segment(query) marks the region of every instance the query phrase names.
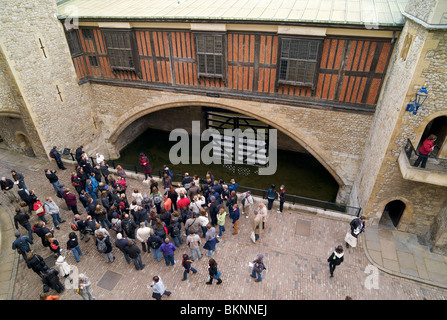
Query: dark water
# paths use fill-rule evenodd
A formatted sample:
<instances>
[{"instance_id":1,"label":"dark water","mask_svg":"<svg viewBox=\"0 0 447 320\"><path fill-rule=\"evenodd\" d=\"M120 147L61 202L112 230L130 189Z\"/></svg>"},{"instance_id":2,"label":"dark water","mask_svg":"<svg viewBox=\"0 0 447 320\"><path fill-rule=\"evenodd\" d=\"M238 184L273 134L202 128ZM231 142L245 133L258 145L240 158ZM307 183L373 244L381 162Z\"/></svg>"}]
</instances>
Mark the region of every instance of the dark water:
<instances>
[{"instance_id":1,"label":"dark water","mask_svg":"<svg viewBox=\"0 0 447 320\"><path fill-rule=\"evenodd\" d=\"M223 165L213 164L209 165L199 164L182 164L174 165L169 162L169 151L177 142L169 140L169 132L150 129L142 134L120 152L120 158L115 160L116 164L136 165L139 171L138 161L140 152L144 152L148 157L153 170L153 176L157 176L165 163L175 174L181 174L188 172L192 177L195 173L201 178L205 178L206 172L211 171L216 179L222 179L228 183L233 177L239 185L259 189L267 189L274 183L279 191L279 185L284 185L288 194L326 201L334 202L338 191L338 185L326 169L311 155L287 151L278 150L278 160L276 174L269 176L256 175L257 167L245 165ZM123 166L128 170L133 167Z\"/></svg>"}]
</instances>

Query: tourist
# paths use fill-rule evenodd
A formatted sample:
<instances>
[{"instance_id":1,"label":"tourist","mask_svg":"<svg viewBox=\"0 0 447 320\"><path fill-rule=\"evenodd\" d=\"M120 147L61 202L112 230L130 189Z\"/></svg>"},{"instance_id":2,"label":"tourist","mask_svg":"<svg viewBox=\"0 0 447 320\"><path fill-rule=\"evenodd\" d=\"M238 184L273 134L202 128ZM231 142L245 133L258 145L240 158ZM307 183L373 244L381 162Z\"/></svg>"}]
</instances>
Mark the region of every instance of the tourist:
<instances>
[{"instance_id":1,"label":"tourist","mask_svg":"<svg viewBox=\"0 0 447 320\"><path fill-rule=\"evenodd\" d=\"M95 209L94 214L94 219L99 223L100 223L103 228L106 228L106 223L109 230L111 227L111 225L108 219L107 218L107 213L106 209L102 206L98 204Z\"/></svg>"},{"instance_id":2,"label":"tourist","mask_svg":"<svg viewBox=\"0 0 447 320\"><path fill-rule=\"evenodd\" d=\"M56 193L58 192L59 179L57 175L56 176L56 171L54 170L45 169L44 171L46 177L52 185Z\"/></svg>"},{"instance_id":3,"label":"tourist","mask_svg":"<svg viewBox=\"0 0 447 320\"><path fill-rule=\"evenodd\" d=\"M125 249L127 247L128 243L128 239L124 238L123 237L121 233L117 233L117 238L115 242L115 246L122 252L128 264L130 264L131 261Z\"/></svg>"},{"instance_id":4,"label":"tourist","mask_svg":"<svg viewBox=\"0 0 447 320\"><path fill-rule=\"evenodd\" d=\"M37 215L40 220L46 223L47 223L46 218L45 220L45 215L46 213L45 208L44 208L42 203L40 202L39 198L36 198L33 204L33 210Z\"/></svg>"},{"instance_id":5,"label":"tourist","mask_svg":"<svg viewBox=\"0 0 447 320\"><path fill-rule=\"evenodd\" d=\"M67 246L67 250L71 250L72 251L75 258L76 262L79 262L80 260L79 256L82 255L82 252L79 246L78 240L77 236L75 232L70 232L68 237Z\"/></svg>"},{"instance_id":6,"label":"tourist","mask_svg":"<svg viewBox=\"0 0 447 320\"><path fill-rule=\"evenodd\" d=\"M192 263L193 261L188 258L190 257L186 254L183 254L182 265L184 268L185 269L183 275L182 281L183 281L187 280L187 275L191 270L194 274L198 272L197 271L196 269L192 267Z\"/></svg>"},{"instance_id":7,"label":"tourist","mask_svg":"<svg viewBox=\"0 0 447 320\"><path fill-rule=\"evenodd\" d=\"M61 156L58 150L57 151L57 146L53 146L53 150L52 148L50 152L50 157L54 159L56 162L59 169L65 170L68 168L65 168L64 164L63 164Z\"/></svg>"},{"instance_id":8,"label":"tourist","mask_svg":"<svg viewBox=\"0 0 447 320\"><path fill-rule=\"evenodd\" d=\"M59 272L60 275L67 279L72 283L73 279L70 276L71 268L69 264L65 261L65 257L61 255L56 259L55 266Z\"/></svg>"},{"instance_id":9,"label":"tourist","mask_svg":"<svg viewBox=\"0 0 447 320\"><path fill-rule=\"evenodd\" d=\"M59 293L63 292L65 289L64 285L60 282L58 275L59 273L56 269L52 268L48 269L48 267L44 267L43 269L44 269L42 276L44 291L45 293L49 291L49 288L56 290Z\"/></svg>"},{"instance_id":10,"label":"tourist","mask_svg":"<svg viewBox=\"0 0 447 320\"><path fill-rule=\"evenodd\" d=\"M161 252L160 247L163 243L163 241L158 235L154 233L148 238L147 243L148 245L152 250L154 258L155 259L159 262L161 261Z\"/></svg>"},{"instance_id":11,"label":"tourist","mask_svg":"<svg viewBox=\"0 0 447 320\"><path fill-rule=\"evenodd\" d=\"M198 216L197 220L199 221L199 225L202 231L202 236L205 238L207 231L208 231L207 226L209 224L209 220L207 217L207 213L205 209L201 208L200 211L200 216Z\"/></svg>"},{"instance_id":12,"label":"tourist","mask_svg":"<svg viewBox=\"0 0 447 320\"><path fill-rule=\"evenodd\" d=\"M59 243L57 239L51 233L47 233L46 237L46 241L48 241L49 245L50 251L52 251L56 257L60 256L61 255L61 251Z\"/></svg>"},{"instance_id":13,"label":"tourist","mask_svg":"<svg viewBox=\"0 0 447 320\"><path fill-rule=\"evenodd\" d=\"M79 214L77 207L77 202L76 195L72 193L71 193L69 188L65 188L64 190L63 197L65 201L67 206L73 213L74 214Z\"/></svg>"},{"instance_id":14,"label":"tourist","mask_svg":"<svg viewBox=\"0 0 447 320\"><path fill-rule=\"evenodd\" d=\"M190 187L187 192L187 197L192 201L196 196L200 196L200 188L198 184L196 184L194 180L190 182Z\"/></svg>"},{"instance_id":15,"label":"tourist","mask_svg":"<svg viewBox=\"0 0 447 320\"><path fill-rule=\"evenodd\" d=\"M233 221L232 221L234 229L233 235L234 235L238 234L239 226L239 222L240 214L239 207L237 203L235 203L232 208L233 214L233 218L232 216Z\"/></svg>"},{"instance_id":16,"label":"tourist","mask_svg":"<svg viewBox=\"0 0 447 320\"><path fill-rule=\"evenodd\" d=\"M152 169L150 165L149 160L145 154L144 153L140 153L139 156L139 163L141 167L142 173L146 174L145 175L145 179L143 180L147 180L149 176L151 178L152 178L151 171L152 173Z\"/></svg>"},{"instance_id":17,"label":"tourist","mask_svg":"<svg viewBox=\"0 0 447 320\"><path fill-rule=\"evenodd\" d=\"M178 210L177 202L178 198L178 194L175 192L175 188L171 185L167 193L168 198L170 198L172 202L173 208L174 206L174 211Z\"/></svg>"},{"instance_id":18,"label":"tourist","mask_svg":"<svg viewBox=\"0 0 447 320\"><path fill-rule=\"evenodd\" d=\"M286 193L285 186L283 185L280 186L280 191L278 193L278 198L280 203L279 207L277 211L278 213L282 213L283 211L284 202L286 201Z\"/></svg>"},{"instance_id":19,"label":"tourist","mask_svg":"<svg viewBox=\"0 0 447 320\"><path fill-rule=\"evenodd\" d=\"M78 164L80 164L82 157L83 153L84 155L83 147L82 145L78 147L75 151L75 158Z\"/></svg>"},{"instance_id":20,"label":"tourist","mask_svg":"<svg viewBox=\"0 0 447 320\"><path fill-rule=\"evenodd\" d=\"M74 219L71 225L72 230L75 231L79 231L80 236L80 240L86 239L85 240L85 242L87 242L91 239L90 238L88 235L89 231L88 233L87 225L84 220L82 220L79 214L74 215Z\"/></svg>"},{"instance_id":21,"label":"tourist","mask_svg":"<svg viewBox=\"0 0 447 320\"><path fill-rule=\"evenodd\" d=\"M161 277L157 276L154 276L153 278L153 282L150 286L153 288L153 292L152 297L157 300L161 300L162 296L165 295L169 297L171 294L171 292L166 290L162 280Z\"/></svg>"},{"instance_id":22,"label":"tourist","mask_svg":"<svg viewBox=\"0 0 447 320\"><path fill-rule=\"evenodd\" d=\"M24 177L22 173L15 171L17 170L12 170L11 173L12 177L14 181L14 184L18 184L17 185L19 189L23 189L27 190L27 188L24 181Z\"/></svg>"},{"instance_id":23,"label":"tourist","mask_svg":"<svg viewBox=\"0 0 447 320\"><path fill-rule=\"evenodd\" d=\"M180 219L177 211L173 212L177 214L177 216L173 215L171 218L171 222L168 227L168 230L173 240L176 247L179 247L183 242L183 241L180 234L181 228Z\"/></svg>"},{"instance_id":24,"label":"tourist","mask_svg":"<svg viewBox=\"0 0 447 320\"><path fill-rule=\"evenodd\" d=\"M42 245L44 246L48 246L45 239L45 235L53 232L53 227L51 230L46 227L46 223L40 220L34 224L32 228L34 233L36 233L41 239Z\"/></svg>"},{"instance_id":25,"label":"tourist","mask_svg":"<svg viewBox=\"0 0 447 320\"><path fill-rule=\"evenodd\" d=\"M165 224L158 218L156 218L155 224L152 226L155 234L160 237L163 241L166 239L167 233L167 229Z\"/></svg>"},{"instance_id":26,"label":"tourist","mask_svg":"<svg viewBox=\"0 0 447 320\"><path fill-rule=\"evenodd\" d=\"M172 265L173 267L175 263L174 257L174 253L176 249L175 245L174 244L170 242L168 238L167 237L164 241L164 243L160 246L160 250L163 254L163 256L165 260L166 266Z\"/></svg>"},{"instance_id":27,"label":"tourist","mask_svg":"<svg viewBox=\"0 0 447 320\"><path fill-rule=\"evenodd\" d=\"M268 190L268 198L267 196L268 204L268 208L267 206L268 211L272 210L274 200L275 200L277 194L276 187L273 183L270 188Z\"/></svg>"},{"instance_id":28,"label":"tourist","mask_svg":"<svg viewBox=\"0 0 447 320\"><path fill-rule=\"evenodd\" d=\"M235 179L231 179L230 182L230 186L229 184L228 188L230 192L235 191L237 194L238 184L239 183L236 183Z\"/></svg>"},{"instance_id":29,"label":"tourist","mask_svg":"<svg viewBox=\"0 0 447 320\"><path fill-rule=\"evenodd\" d=\"M206 226L207 230L205 237L206 242L203 248L207 250L208 250L208 252L207 256L211 258L214 251L215 253L216 249L216 245L219 241L216 236L216 232L215 228L210 225L212 224L209 224Z\"/></svg>"},{"instance_id":30,"label":"tourist","mask_svg":"<svg viewBox=\"0 0 447 320\"><path fill-rule=\"evenodd\" d=\"M131 198L132 202L134 199L136 203L139 207L140 206L142 205L143 196L139 191L138 189L134 189L132 195L131 193Z\"/></svg>"},{"instance_id":31,"label":"tourist","mask_svg":"<svg viewBox=\"0 0 447 320\"><path fill-rule=\"evenodd\" d=\"M101 163L100 161L100 171L103 176L104 176L105 182L108 186L109 184L109 180L108 178L110 174L109 167L109 165L104 162L106 161L102 161Z\"/></svg>"},{"instance_id":32,"label":"tourist","mask_svg":"<svg viewBox=\"0 0 447 320\"><path fill-rule=\"evenodd\" d=\"M217 224L219 227L219 235L216 237L222 237L223 233L224 231L225 233L225 222L226 214L227 214L225 209L223 208L222 207L219 211L217 219Z\"/></svg>"},{"instance_id":33,"label":"tourist","mask_svg":"<svg viewBox=\"0 0 447 320\"><path fill-rule=\"evenodd\" d=\"M92 167L91 162L89 158L85 152L84 152L81 157L80 163L79 164L82 168L86 175L88 176L90 175L92 171Z\"/></svg>"},{"instance_id":34,"label":"tourist","mask_svg":"<svg viewBox=\"0 0 447 320\"><path fill-rule=\"evenodd\" d=\"M262 219L262 229L265 229L265 224L267 221L268 216L268 212L266 207L264 203L261 202L258 207L259 213L261 215Z\"/></svg>"},{"instance_id":35,"label":"tourist","mask_svg":"<svg viewBox=\"0 0 447 320\"><path fill-rule=\"evenodd\" d=\"M267 269L266 268L265 265L263 261L264 255L260 254L258 254L256 259L253 261L252 262L253 266L252 270L251 277L256 278L255 282L261 282L262 280L262 272Z\"/></svg>"},{"instance_id":36,"label":"tourist","mask_svg":"<svg viewBox=\"0 0 447 320\"><path fill-rule=\"evenodd\" d=\"M107 263L112 262L116 259L115 258L112 253L112 247L109 236L106 236L102 233L98 233L96 240L96 245L98 252L102 253Z\"/></svg>"},{"instance_id":37,"label":"tourist","mask_svg":"<svg viewBox=\"0 0 447 320\"><path fill-rule=\"evenodd\" d=\"M140 253L141 252L139 248L134 244L133 240L129 239L128 238L128 243L126 247L124 249L130 259L132 259L134 263L134 265L137 271L139 270L143 270L145 266L142 262L141 256Z\"/></svg>"},{"instance_id":38,"label":"tourist","mask_svg":"<svg viewBox=\"0 0 447 320\"><path fill-rule=\"evenodd\" d=\"M28 269L29 268L30 268L40 277L42 277L45 269L48 268L46 264L44 259L41 256L30 251L31 252L27 252Z\"/></svg>"},{"instance_id":39,"label":"tourist","mask_svg":"<svg viewBox=\"0 0 447 320\"><path fill-rule=\"evenodd\" d=\"M241 204L242 202L242 211L241 213L247 217L245 218L249 218L253 209L254 201L254 200L251 194L251 191L247 191L241 195L242 197Z\"/></svg>"},{"instance_id":40,"label":"tourist","mask_svg":"<svg viewBox=\"0 0 447 320\"><path fill-rule=\"evenodd\" d=\"M100 170L100 166L99 165L95 165L92 169L92 177L94 177L94 178L97 182L99 184L101 183L102 175Z\"/></svg>"},{"instance_id":41,"label":"tourist","mask_svg":"<svg viewBox=\"0 0 447 320\"><path fill-rule=\"evenodd\" d=\"M2 177L0 181L1 190L4 192L9 199L11 203L15 201L17 202L21 201L19 199L19 196L13 187L14 187L14 183L12 180L5 177Z\"/></svg>"},{"instance_id":42,"label":"tourist","mask_svg":"<svg viewBox=\"0 0 447 320\"><path fill-rule=\"evenodd\" d=\"M107 214L109 213L111 205L110 198L107 192L107 190L102 190L101 193L100 198L101 204L105 210Z\"/></svg>"},{"instance_id":43,"label":"tourist","mask_svg":"<svg viewBox=\"0 0 447 320\"><path fill-rule=\"evenodd\" d=\"M211 225L213 226L217 225L217 216L218 212L220 209L220 204L219 204L214 196L211 196L210 201L212 201L208 204L209 208L210 217L211 221Z\"/></svg>"},{"instance_id":44,"label":"tourist","mask_svg":"<svg viewBox=\"0 0 447 320\"><path fill-rule=\"evenodd\" d=\"M236 203L237 205L237 196L235 191L231 191L230 194L230 196L227 201L226 206L228 206L229 210L229 218L232 219L233 219L233 208Z\"/></svg>"},{"instance_id":45,"label":"tourist","mask_svg":"<svg viewBox=\"0 0 447 320\"><path fill-rule=\"evenodd\" d=\"M169 175L168 173L164 173L163 176L163 185L165 192L166 193L172 185L172 179Z\"/></svg>"},{"instance_id":46,"label":"tourist","mask_svg":"<svg viewBox=\"0 0 447 320\"><path fill-rule=\"evenodd\" d=\"M161 192L157 190L159 189L155 187L154 187L150 196L156 208L157 214L160 214L161 210L162 200L163 202L163 196Z\"/></svg>"},{"instance_id":47,"label":"tourist","mask_svg":"<svg viewBox=\"0 0 447 320\"><path fill-rule=\"evenodd\" d=\"M12 244L12 248L13 250L17 250L17 253L22 255L23 258L27 265L29 265L27 254L29 252L31 252L30 244L32 245L34 244L32 240L27 236L23 236L19 233L21 232L16 232L15 235L16 239L14 240Z\"/></svg>"},{"instance_id":48,"label":"tourist","mask_svg":"<svg viewBox=\"0 0 447 320\"><path fill-rule=\"evenodd\" d=\"M200 226L200 220L198 219L199 215L198 214L194 214L192 217L188 218L184 224L186 235L189 235L192 229L194 233L197 234L198 234Z\"/></svg>"},{"instance_id":49,"label":"tourist","mask_svg":"<svg viewBox=\"0 0 447 320\"><path fill-rule=\"evenodd\" d=\"M30 222L29 223L30 217L27 213L23 212L20 208L16 208L15 210L16 214L15 213L14 220L15 227L18 231L19 229L19 225L20 225L28 231L28 236L32 241L33 239L32 233L33 233Z\"/></svg>"},{"instance_id":50,"label":"tourist","mask_svg":"<svg viewBox=\"0 0 447 320\"><path fill-rule=\"evenodd\" d=\"M194 229L192 227L189 231L189 235L187 236L186 243L189 246L191 254L191 258L194 262L195 258L195 254L196 252L199 260L202 256L201 252L200 251L200 247L201 241L199 235L195 233Z\"/></svg>"},{"instance_id":51,"label":"tourist","mask_svg":"<svg viewBox=\"0 0 447 320\"><path fill-rule=\"evenodd\" d=\"M151 228L147 226L145 222L140 222L139 227L136 233L136 238L141 244L143 253L144 252L150 252L150 248L146 248L147 241L148 239L154 232Z\"/></svg>"},{"instance_id":52,"label":"tourist","mask_svg":"<svg viewBox=\"0 0 447 320\"><path fill-rule=\"evenodd\" d=\"M218 285L222 283L222 281L220 278L221 273L217 268L217 262L212 258L210 258L209 260L208 267L208 271L210 276L210 280L205 284L211 285L214 279L216 279Z\"/></svg>"},{"instance_id":53,"label":"tourist","mask_svg":"<svg viewBox=\"0 0 447 320\"><path fill-rule=\"evenodd\" d=\"M253 229L253 230L255 237L255 242L259 239L261 231L262 225L262 217L259 213L259 210L254 210Z\"/></svg>"},{"instance_id":54,"label":"tourist","mask_svg":"<svg viewBox=\"0 0 447 320\"><path fill-rule=\"evenodd\" d=\"M344 255L343 248L342 246L338 246L335 250L329 257L327 261L328 262L329 262L330 277L332 278L333 277L333 273L336 267L342 263L344 259Z\"/></svg>"},{"instance_id":55,"label":"tourist","mask_svg":"<svg viewBox=\"0 0 447 320\"><path fill-rule=\"evenodd\" d=\"M354 218L350 223L351 233L351 235L356 238L360 235L360 233L364 231L366 227L365 223L365 219L366 220L364 216L362 216L358 218ZM346 241L346 248L349 248L349 245Z\"/></svg>"},{"instance_id":56,"label":"tourist","mask_svg":"<svg viewBox=\"0 0 447 320\"><path fill-rule=\"evenodd\" d=\"M421 168L425 168L426 167L426 163L428 159L429 155L434 149L434 143L437 139L437 135L432 134L423 142L422 146L419 149L419 155L413 166L418 167L421 162Z\"/></svg>"},{"instance_id":57,"label":"tourist","mask_svg":"<svg viewBox=\"0 0 447 320\"><path fill-rule=\"evenodd\" d=\"M52 197L47 197L44 206L46 213L47 213L52 217L54 225L57 230L60 230L59 225L59 223L63 223L66 221L61 219L60 214L60 210L56 203L52 200Z\"/></svg>"},{"instance_id":58,"label":"tourist","mask_svg":"<svg viewBox=\"0 0 447 320\"><path fill-rule=\"evenodd\" d=\"M78 277L79 288L79 293L83 298L85 300L95 300L95 298L93 296L92 290L91 287L91 283L88 277L83 273L80 273Z\"/></svg>"},{"instance_id":59,"label":"tourist","mask_svg":"<svg viewBox=\"0 0 447 320\"><path fill-rule=\"evenodd\" d=\"M116 168L116 174L117 174L119 178L118 177L117 182L120 180L126 180L127 175L125 171L121 165L117 165ZM122 179L119 179L120 178Z\"/></svg>"}]
</instances>

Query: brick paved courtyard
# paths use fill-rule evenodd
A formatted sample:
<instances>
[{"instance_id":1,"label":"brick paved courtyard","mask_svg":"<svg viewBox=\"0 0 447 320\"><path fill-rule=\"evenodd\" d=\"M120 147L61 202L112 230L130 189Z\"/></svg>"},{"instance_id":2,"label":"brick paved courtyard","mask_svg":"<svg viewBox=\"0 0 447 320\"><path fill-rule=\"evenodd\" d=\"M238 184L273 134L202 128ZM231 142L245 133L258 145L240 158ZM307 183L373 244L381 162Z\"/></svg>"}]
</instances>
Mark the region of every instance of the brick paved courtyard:
<instances>
[{"instance_id":1,"label":"brick paved courtyard","mask_svg":"<svg viewBox=\"0 0 447 320\"><path fill-rule=\"evenodd\" d=\"M335 278L329 278L329 269L326 260L336 245L343 244L343 239L348 227L348 222L338 219L294 211L287 211L278 215L275 209L268 219L265 230L258 243L254 244L248 239L251 228L250 220L241 215L239 235L232 235L231 221L227 218L226 225L227 231L221 239L214 257L222 274L223 283L219 286L204 284L208 279L206 250L202 249L205 256L192 264L199 272L195 274L190 274L187 281L181 281L183 270L181 266L181 254L190 252L184 243L175 253L175 266L166 267L163 259L159 263L148 253L142 253L143 263L147 266L141 271L136 271L133 264L127 264L121 252L115 246L113 250L116 260L112 263L106 263L102 255L98 253L92 240L87 243L79 242L83 253L80 263L76 263L71 252L63 251L68 263L75 265L79 271L90 277L95 298L99 300L151 300L152 291L149 287L153 275L160 275L169 291L173 294L165 300L241 300L343 300L347 295L356 300L446 300L447 290L379 272L379 289L367 289L366 280L369 275L364 269L370 264L362 248L363 242L359 247L345 250L345 262L335 270ZM67 220L55 234L64 249L70 230L69 222L74 214L66 210L66 205L62 199L57 198L52 187L45 178L43 168L57 168L55 163L47 164L36 161L30 165L29 160L20 162L5 157L1 159L0 175L10 177L10 170L15 169L24 174L26 183L29 189L34 189L41 200L50 195L60 205L62 218ZM12 299L19 300L37 300L42 290L42 284L39 277L27 267L20 256ZM257 283L249 276L250 270L248 263L254 259L258 253L264 254L267 268L262 283ZM46 258L50 265L53 258L48 248L43 248L39 238L35 236L34 251ZM128 179L129 190L137 187L147 194L149 188L140 181ZM69 170L58 172L60 182L70 186L70 176L72 167L68 166ZM67 290L59 296L61 300L83 300L72 290ZM12 212L14 207L10 206L2 193L1 200ZM115 233L110 231L112 244L115 240ZM78 204L84 217L86 211ZM32 223L37 219L33 214Z\"/></svg>"}]
</instances>

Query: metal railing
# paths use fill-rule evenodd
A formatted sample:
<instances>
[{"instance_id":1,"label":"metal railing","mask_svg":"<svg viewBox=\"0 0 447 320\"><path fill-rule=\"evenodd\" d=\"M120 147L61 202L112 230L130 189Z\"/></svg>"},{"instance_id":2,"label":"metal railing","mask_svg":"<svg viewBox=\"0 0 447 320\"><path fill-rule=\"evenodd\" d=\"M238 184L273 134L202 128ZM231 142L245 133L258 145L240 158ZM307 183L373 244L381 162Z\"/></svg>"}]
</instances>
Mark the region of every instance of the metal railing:
<instances>
[{"instance_id":1,"label":"metal railing","mask_svg":"<svg viewBox=\"0 0 447 320\"><path fill-rule=\"evenodd\" d=\"M445 173L447 173L447 159L445 159L437 157L437 153L438 152L434 153L433 152L429 154L426 169L428 170L432 170L441 171ZM413 165L415 160L418 158L419 154L414 147L411 142L408 138L404 150L406 155L411 165ZM440 147L435 145L435 149L440 149L438 148Z\"/></svg>"},{"instance_id":2,"label":"metal railing","mask_svg":"<svg viewBox=\"0 0 447 320\"><path fill-rule=\"evenodd\" d=\"M343 204L320 200L299 196L290 194L286 194L286 202L295 205L295 204L299 205L308 206L325 210L331 210L352 216L360 216L361 208L357 207L349 206ZM115 170L119 164L124 170L133 172L137 174L142 173L140 165L132 165L119 162L112 160L106 160L107 164ZM263 199L267 199L268 191L267 189L261 189L238 185L238 192L251 191L252 195L259 196ZM181 182L183 178L183 175L174 173L172 179L174 185ZM158 176L161 180L163 177L163 169L152 169L152 176ZM90 157L92 164L96 165L95 158ZM75 160L75 156L71 153L70 154L74 162Z\"/></svg>"}]
</instances>

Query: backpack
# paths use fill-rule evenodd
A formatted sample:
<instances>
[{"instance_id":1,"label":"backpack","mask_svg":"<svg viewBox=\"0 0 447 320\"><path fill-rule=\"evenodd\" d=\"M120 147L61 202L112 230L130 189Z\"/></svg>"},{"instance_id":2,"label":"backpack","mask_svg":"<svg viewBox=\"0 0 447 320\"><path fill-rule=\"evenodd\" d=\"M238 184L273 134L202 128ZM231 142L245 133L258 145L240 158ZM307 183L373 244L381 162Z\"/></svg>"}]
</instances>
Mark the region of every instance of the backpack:
<instances>
[{"instance_id":1,"label":"backpack","mask_svg":"<svg viewBox=\"0 0 447 320\"><path fill-rule=\"evenodd\" d=\"M59 248L56 244L52 243L54 242L52 240L50 244L51 249L56 250Z\"/></svg>"},{"instance_id":2,"label":"backpack","mask_svg":"<svg viewBox=\"0 0 447 320\"><path fill-rule=\"evenodd\" d=\"M156 204L160 204L161 203L161 199L159 195L154 195L154 203Z\"/></svg>"},{"instance_id":3,"label":"backpack","mask_svg":"<svg viewBox=\"0 0 447 320\"><path fill-rule=\"evenodd\" d=\"M117 232L121 231L120 230L120 226L119 228L117 221L116 223L113 223L111 228L113 228L111 229Z\"/></svg>"},{"instance_id":4,"label":"backpack","mask_svg":"<svg viewBox=\"0 0 447 320\"><path fill-rule=\"evenodd\" d=\"M104 238L101 240L98 239L98 243L97 248L99 252L104 253L107 251L107 246L105 242L106 240L106 238Z\"/></svg>"},{"instance_id":5,"label":"backpack","mask_svg":"<svg viewBox=\"0 0 447 320\"><path fill-rule=\"evenodd\" d=\"M150 241L150 247L153 249L158 249L160 245L154 240L152 241Z\"/></svg>"},{"instance_id":6,"label":"backpack","mask_svg":"<svg viewBox=\"0 0 447 320\"><path fill-rule=\"evenodd\" d=\"M50 158L54 159L55 158L52 152L50 150L49 154Z\"/></svg>"},{"instance_id":7,"label":"backpack","mask_svg":"<svg viewBox=\"0 0 447 320\"><path fill-rule=\"evenodd\" d=\"M178 223L175 223L172 230L172 236L174 236L175 237L179 235L180 231L179 226L178 228Z\"/></svg>"},{"instance_id":8,"label":"backpack","mask_svg":"<svg viewBox=\"0 0 447 320\"><path fill-rule=\"evenodd\" d=\"M70 228L74 231L78 231L78 227L76 223L76 221L73 221L70 226L72 227Z\"/></svg>"}]
</instances>

